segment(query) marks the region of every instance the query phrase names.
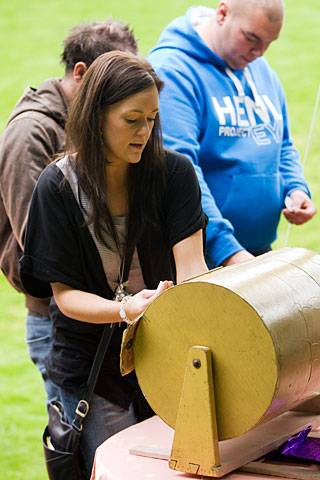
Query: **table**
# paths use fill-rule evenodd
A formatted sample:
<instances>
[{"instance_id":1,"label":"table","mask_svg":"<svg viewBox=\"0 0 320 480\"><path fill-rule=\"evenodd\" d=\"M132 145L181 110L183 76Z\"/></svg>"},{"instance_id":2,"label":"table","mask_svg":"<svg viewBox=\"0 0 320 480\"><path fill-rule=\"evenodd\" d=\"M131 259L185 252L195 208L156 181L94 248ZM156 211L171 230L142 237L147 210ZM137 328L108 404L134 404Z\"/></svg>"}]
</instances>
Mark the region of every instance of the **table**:
<instances>
[{"instance_id":1,"label":"table","mask_svg":"<svg viewBox=\"0 0 320 480\"><path fill-rule=\"evenodd\" d=\"M142 445L157 448L166 452L170 451L173 438L173 430L166 425L159 417L155 416L147 420L132 426L111 437L107 440L97 449L92 473L91 480L169 480L198 479L205 478L186 474L169 469L167 461L159 459L149 458L130 454L129 450ZM226 480L266 480L271 477L263 475L259 475L241 472L234 472L222 478ZM284 480L279 477L272 477L272 480Z\"/></svg>"}]
</instances>

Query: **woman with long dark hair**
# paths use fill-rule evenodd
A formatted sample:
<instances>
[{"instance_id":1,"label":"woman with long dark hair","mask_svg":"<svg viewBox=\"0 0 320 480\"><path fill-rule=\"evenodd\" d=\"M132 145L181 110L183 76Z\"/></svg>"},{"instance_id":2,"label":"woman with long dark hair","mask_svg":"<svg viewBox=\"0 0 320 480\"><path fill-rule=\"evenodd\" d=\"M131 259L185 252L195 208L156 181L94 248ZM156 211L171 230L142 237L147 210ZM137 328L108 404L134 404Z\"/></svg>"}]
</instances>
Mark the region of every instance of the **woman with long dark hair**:
<instances>
[{"instance_id":1,"label":"woman with long dark hair","mask_svg":"<svg viewBox=\"0 0 320 480\"><path fill-rule=\"evenodd\" d=\"M121 378L119 367L119 356L122 333L127 324L137 319L156 296L170 286L207 270L203 255L203 234L206 218L202 211L200 190L191 163L180 155L163 151L158 112L158 98L161 82L147 62L128 53L113 52L100 56L88 70L78 93L70 109L66 131L67 142L65 155L48 166L41 176L34 192L29 214L24 256L21 261L21 277L27 291L38 298L53 295L50 310L54 325L53 346L49 356L48 369L51 379L58 385L67 421L71 422L86 383L104 324L118 323L101 368L80 442L89 474L96 447L111 435L137 421L134 402L140 392L134 373Z\"/></svg>"}]
</instances>

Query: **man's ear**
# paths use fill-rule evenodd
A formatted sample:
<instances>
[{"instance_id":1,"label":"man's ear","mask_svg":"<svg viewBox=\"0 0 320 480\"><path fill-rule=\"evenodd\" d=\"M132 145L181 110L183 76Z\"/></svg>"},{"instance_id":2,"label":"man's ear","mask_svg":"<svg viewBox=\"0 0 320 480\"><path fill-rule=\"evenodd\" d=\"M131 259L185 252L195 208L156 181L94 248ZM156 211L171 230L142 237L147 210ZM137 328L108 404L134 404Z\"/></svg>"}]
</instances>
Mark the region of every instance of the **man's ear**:
<instances>
[{"instance_id":1,"label":"man's ear","mask_svg":"<svg viewBox=\"0 0 320 480\"><path fill-rule=\"evenodd\" d=\"M219 25L223 25L227 16L229 15L230 11L230 6L228 1L226 0L224 1L220 1L217 7L216 12L216 16L217 22Z\"/></svg>"},{"instance_id":2,"label":"man's ear","mask_svg":"<svg viewBox=\"0 0 320 480\"><path fill-rule=\"evenodd\" d=\"M74 66L72 74L73 78L76 83L80 83L82 80L83 76L85 73L87 69L87 67L85 63L83 62L77 62Z\"/></svg>"}]
</instances>

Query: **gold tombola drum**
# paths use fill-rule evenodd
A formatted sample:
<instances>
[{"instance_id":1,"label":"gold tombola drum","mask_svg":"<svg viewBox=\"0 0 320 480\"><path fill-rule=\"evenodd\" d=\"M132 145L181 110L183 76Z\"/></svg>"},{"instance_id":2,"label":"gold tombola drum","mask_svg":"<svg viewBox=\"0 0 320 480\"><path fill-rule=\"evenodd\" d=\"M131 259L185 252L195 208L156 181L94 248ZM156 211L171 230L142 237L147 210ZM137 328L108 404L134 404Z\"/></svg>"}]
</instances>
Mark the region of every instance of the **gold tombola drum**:
<instances>
[{"instance_id":1,"label":"gold tombola drum","mask_svg":"<svg viewBox=\"0 0 320 480\"><path fill-rule=\"evenodd\" d=\"M170 426L174 428L181 394L188 352L191 347L197 345L209 347L212 352L214 375L214 385L219 440L236 437L292 408L307 399L320 394L320 255L303 249L291 249L287 248L266 254L250 262L216 270L195 278L166 291L148 307L137 329L134 345L135 368L140 385L146 398L156 413Z\"/></svg>"}]
</instances>

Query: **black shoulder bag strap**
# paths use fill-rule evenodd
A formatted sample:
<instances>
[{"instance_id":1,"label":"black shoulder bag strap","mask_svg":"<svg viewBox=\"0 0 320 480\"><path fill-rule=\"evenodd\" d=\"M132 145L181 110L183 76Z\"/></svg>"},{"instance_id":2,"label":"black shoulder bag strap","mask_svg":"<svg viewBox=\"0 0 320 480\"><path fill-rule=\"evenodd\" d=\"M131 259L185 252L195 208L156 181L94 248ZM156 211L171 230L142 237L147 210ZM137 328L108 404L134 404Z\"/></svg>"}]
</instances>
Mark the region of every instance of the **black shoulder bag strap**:
<instances>
[{"instance_id":1,"label":"black shoulder bag strap","mask_svg":"<svg viewBox=\"0 0 320 480\"><path fill-rule=\"evenodd\" d=\"M75 416L72 422L72 427L78 432L82 431L84 420L88 413L89 409L89 403L93 393L101 366L111 341L114 330L116 324L106 324L103 330L103 333L98 346L87 382L87 387L82 399L78 403ZM124 279L128 279L132 259L134 250L134 246L129 246L125 257L123 261L125 262L124 269Z\"/></svg>"},{"instance_id":2,"label":"black shoulder bag strap","mask_svg":"<svg viewBox=\"0 0 320 480\"><path fill-rule=\"evenodd\" d=\"M103 330L103 333L98 346L91 369L87 383L86 391L82 399L78 403L76 410L75 416L72 422L72 427L79 432L82 431L83 426L83 422L88 413L89 409L89 403L93 393L102 363L110 343L114 330L115 324L106 324Z\"/></svg>"}]
</instances>

